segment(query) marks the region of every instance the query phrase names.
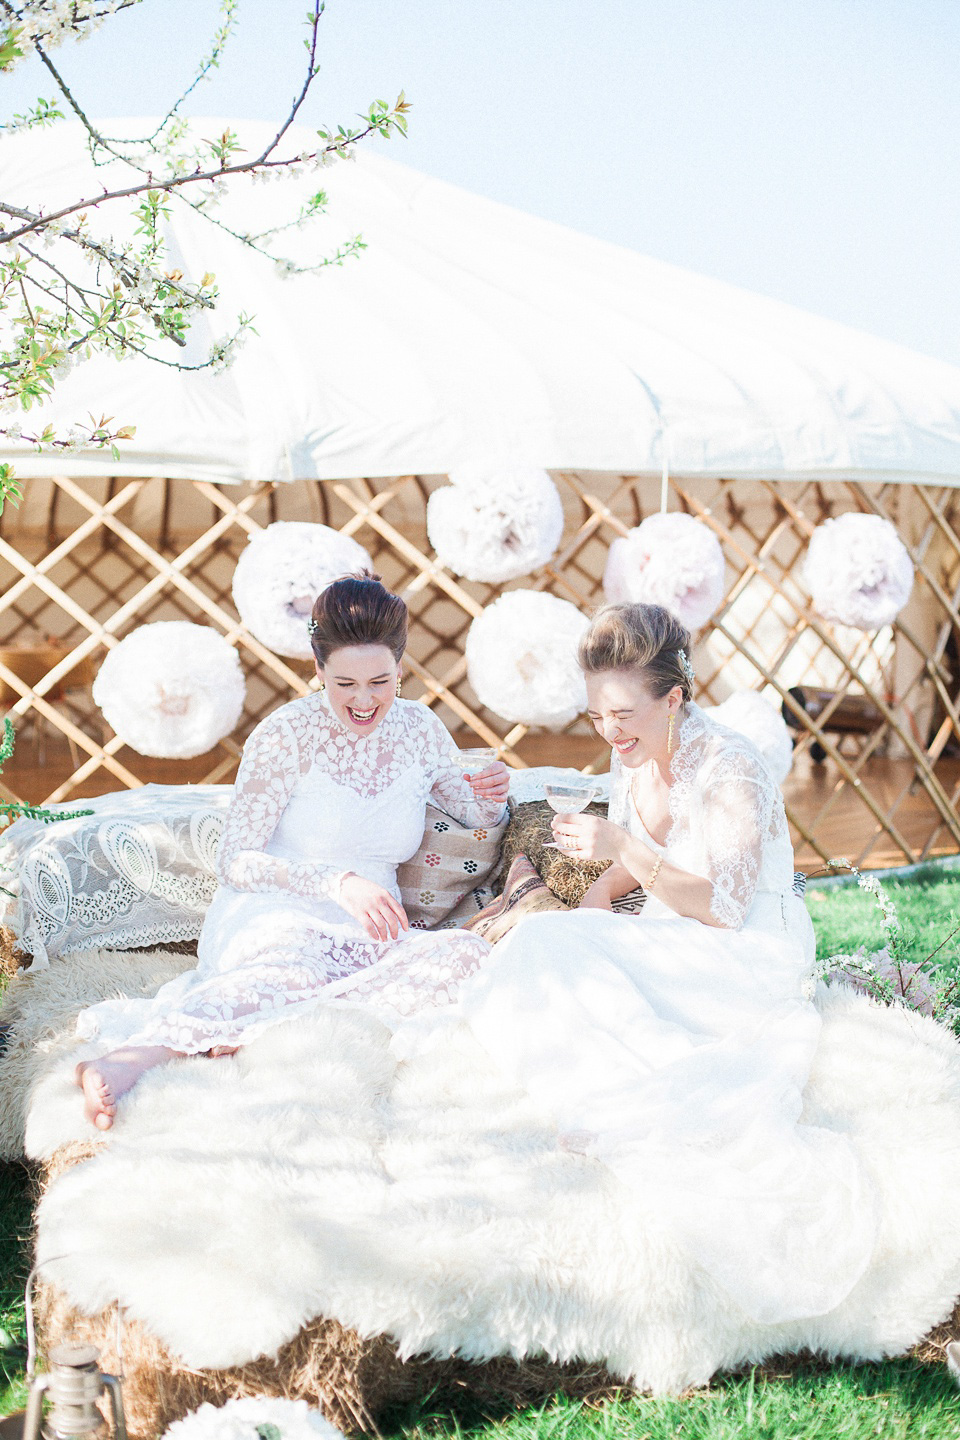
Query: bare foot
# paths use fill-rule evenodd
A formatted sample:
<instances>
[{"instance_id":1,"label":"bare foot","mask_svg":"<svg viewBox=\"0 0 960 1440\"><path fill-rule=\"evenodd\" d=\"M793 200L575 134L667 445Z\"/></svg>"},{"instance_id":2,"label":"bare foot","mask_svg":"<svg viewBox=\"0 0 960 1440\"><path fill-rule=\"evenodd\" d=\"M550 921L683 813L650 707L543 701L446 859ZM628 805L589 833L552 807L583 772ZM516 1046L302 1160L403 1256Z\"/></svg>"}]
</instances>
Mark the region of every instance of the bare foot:
<instances>
[{"instance_id":1,"label":"bare foot","mask_svg":"<svg viewBox=\"0 0 960 1440\"><path fill-rule=\"evenodd\" d=\"M240 1046L216 1046L206 1053L209 1058L224 1058L232 1056L238 1053Z\"/></svg>"},{"instance_id":2,"label":"bare foot","mask_svg":"<svg viewBox=\"0 0 960 1440\"><path fill-rule=\"evenodd\" d=\"M86 1118L98 1129L107 1130L113 1125L119 1099L133 1087L145 1071L171 1057L173 1052L163 1047L145 1047L123 1051L117 1051L101 1059L81 1062L76 1067L75 1082L84 1092Z\"/></svg>"}]
</instances>

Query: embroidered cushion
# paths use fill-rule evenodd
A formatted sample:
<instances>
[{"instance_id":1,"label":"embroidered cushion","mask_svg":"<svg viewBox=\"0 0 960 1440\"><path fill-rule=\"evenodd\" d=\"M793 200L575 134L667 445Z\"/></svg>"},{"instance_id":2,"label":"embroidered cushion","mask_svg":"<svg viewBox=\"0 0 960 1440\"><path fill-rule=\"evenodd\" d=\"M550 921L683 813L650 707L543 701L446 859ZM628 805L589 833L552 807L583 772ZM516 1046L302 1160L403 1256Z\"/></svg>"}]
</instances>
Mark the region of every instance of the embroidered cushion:
<instances>
[{"instance_id":1,"label":"embroidered cushion","mask_svg":"<svg viewBox=\"0 0 960 1440\"><path fill-rule=\"evenodd\" d=\"M99 947L134 948L196 940L217 884L214 863L225 811L233 792L230 785L167 786L151 784L134 791L120 792L78 802L77 808L93 811L89 815L49 825L24 818L15 822L0 841L0 884L14 894L4 918L14 931L20 949L33 957L33 968L44 968L50 958Z\"/></svg>"},{"instance_id":2,"label":"embroidered cushion","mask_svg":"<svg viewBox=\"0 0 960 1440\"><path fill-rule=\"evenodd\" d=\"M415 855L398 869L398 881L405 910L412 926L421 929L454 928L479 911L493 898L488 882L499 865L501 842L507 827L506 819L498 825L481 828L467 827L428 803L423 844Z\"/></svg>"}]
</instances>

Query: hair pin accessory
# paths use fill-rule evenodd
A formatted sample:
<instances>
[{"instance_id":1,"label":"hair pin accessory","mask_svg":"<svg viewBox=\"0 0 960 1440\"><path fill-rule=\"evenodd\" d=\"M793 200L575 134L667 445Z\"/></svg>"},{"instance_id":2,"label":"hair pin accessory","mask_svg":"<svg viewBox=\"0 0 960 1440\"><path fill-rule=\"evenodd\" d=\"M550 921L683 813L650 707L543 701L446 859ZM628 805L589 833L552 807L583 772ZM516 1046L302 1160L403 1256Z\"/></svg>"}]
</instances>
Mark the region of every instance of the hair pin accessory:
<instances>
[{"instance_id":1,"label":"hair pin accessory","mask_svg":"<svg viewBox=\"0 0 960 1440\"><path fill-rule=\"evenodd\" d=\"M677 653L677 657L681 668L691 688L693 687L695 680L695 672L691 662L685 650L680 648Z\"/></svg>"},{"instance_id":2,"label":"hair pin accessory","mask_svg":"<svg viewBox=\"0 0 960 1440\"><path fill-rule=\"evenodd\" d=\"M317 621L312 616L307 622L307 626L306 626L308 633L311 637L316 633L319 627Z\"/></svg>"}]
</instances>

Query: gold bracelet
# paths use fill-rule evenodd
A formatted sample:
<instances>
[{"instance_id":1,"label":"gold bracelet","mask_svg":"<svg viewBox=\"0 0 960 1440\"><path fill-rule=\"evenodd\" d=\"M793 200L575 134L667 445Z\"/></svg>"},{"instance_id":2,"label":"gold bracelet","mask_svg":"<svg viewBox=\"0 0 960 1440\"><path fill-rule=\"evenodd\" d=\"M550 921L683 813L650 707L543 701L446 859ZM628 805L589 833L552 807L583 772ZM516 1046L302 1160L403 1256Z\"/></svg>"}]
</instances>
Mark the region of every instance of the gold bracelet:
<instances>
[{"instance_id":1,"label":"gold bracelet","mask_svg":"<svg viewBox=\"0 0 960 1440\"><path fill-rule=\"evenodd\" d=\"M649 892L652 888L659 874L663 861L662 856L658 856L655 862L647 882L643 887L645 891Z\"/></svg>"}]
</instances>

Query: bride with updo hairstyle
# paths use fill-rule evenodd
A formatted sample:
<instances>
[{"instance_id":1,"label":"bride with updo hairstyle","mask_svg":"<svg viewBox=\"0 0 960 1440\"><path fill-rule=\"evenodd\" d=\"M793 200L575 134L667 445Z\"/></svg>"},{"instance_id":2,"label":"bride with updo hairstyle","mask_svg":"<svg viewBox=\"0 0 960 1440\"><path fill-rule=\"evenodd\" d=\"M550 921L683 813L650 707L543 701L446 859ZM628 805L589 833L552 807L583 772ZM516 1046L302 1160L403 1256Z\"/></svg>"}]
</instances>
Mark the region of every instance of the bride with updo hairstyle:
<instances>
[{"instance_id":1,"label":"bride with updo hairstyle","mask_svg":"<svg viewBox=\"0 0 960 1440\"><path fill-rule=\"evenodd\" d=\"M486 941L461 931L411 932L397 885L397 868L422 845L428 799L471 828L500 822L508 792L508 773L501 761L468 778L460 767L453 738L427 705L399 698L401 663L407 639L407 606L370 572L336 579L315 601L309 629L321 690L281 706L258 725L246 742L217 858L218 886L199 939L197 968L164 986L153 999L108 1001L82 1012L77 1031L108 1050L102 1059L78 1065L76 1080L84 1091L88 1118L101 1130L111 1127L119 1099L145 1071L176 1056L229 1054L271 1026L331 1001L365 1002L389 1021L451 1003L461 983L490 952Z\"/></svg>"},{"instance_id":2,"label":"bride with updo hairstyle","mask_svg":"<svg viewBox=\"0 0 960 1440\"><path fill-rule=\"evenodd\" d=\"M802 900L793 892L793 857L781 792L751 741L710 720L694 702L689 634L665 609L626 603L603 608L586 632L579 651L592 723L612 750L609 818L564 814L554 819L555 840L578 858L611 862L577 911L529 915L506 936L461 993L461 1014L501 1069L555 1117L564 1145L600 1160L637 1195L637 1220L673 1235L746 1314L765 1324L821 1315L843 1302L867 1267L876 1239L872 1194L846 1137L801 1120L802 1099L821 1025L808 993L814 950L811 924ZM640 883L647 895L640 914L613 913L610 903Z\"/></svg>"}]
</instances>

